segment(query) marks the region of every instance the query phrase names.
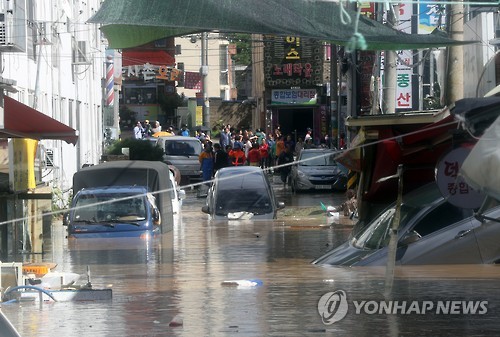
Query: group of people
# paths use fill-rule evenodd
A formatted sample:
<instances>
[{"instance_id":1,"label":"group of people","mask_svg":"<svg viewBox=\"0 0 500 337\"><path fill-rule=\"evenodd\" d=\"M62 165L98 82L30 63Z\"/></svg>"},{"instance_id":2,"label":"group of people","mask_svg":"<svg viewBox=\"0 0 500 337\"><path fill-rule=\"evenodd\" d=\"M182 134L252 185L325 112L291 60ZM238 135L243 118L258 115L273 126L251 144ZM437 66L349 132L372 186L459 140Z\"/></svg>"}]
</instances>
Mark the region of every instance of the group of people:
<instances>
[{"instance_id":1,"label":"group of people","mask_svg":"<svg viewBox=\"0 0 500 337\"><path fill-rule=\"evenodd\" d=\"M133 130L135 139L141 139L150 137L156 133L162 131L162 129L161 125L158 121L154 121L151 125L148 119L147 121L147 118L144 122L144 126L140 121L137 121L136 125Z\"/></svg>"},{"instance_id":2,"label":"group of people","mask_svg":"<svg viewBox=\"0 0 500 337\"><path fill-rule=\"evenodd\" d=\"M219 143L213 143L208 136L200 139L204 145L204 149L199 158L204 181L210 180L218 169L228 166L236 166L247 165L260 167L263 169L268 169L271 173L276 170L280 173L281 180L286 184L289 175L291 171L291 164L294 160L294 158L303 148L314 147L311 142L303 142L300 137L296 144L291 135L284 136L278 126L272 133L266 134L263 130L258 129L254 132L247 130L236 130L225 124L220 133Z\"/></svg>"}]
</instances>

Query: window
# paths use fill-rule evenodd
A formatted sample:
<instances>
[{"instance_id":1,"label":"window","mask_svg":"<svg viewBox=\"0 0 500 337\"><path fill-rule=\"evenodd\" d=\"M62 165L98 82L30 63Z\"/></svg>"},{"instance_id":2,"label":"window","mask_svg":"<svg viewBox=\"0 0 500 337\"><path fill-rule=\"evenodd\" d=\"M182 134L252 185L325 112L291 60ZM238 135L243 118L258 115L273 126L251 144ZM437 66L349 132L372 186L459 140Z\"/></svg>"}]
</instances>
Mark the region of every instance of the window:
<instances>
[{"instance_id":1,"label":"window","mask_svg":"<svg viewBox=\"0 0 500 337\"><path fill-rule=\"evenodd\" d=\"M422 236L422 237L460 221L467 217L472 216L472 210L459 208L447 202L444 202L426 215L414 226L413 230Z\"/></svg>"}]
</instances>

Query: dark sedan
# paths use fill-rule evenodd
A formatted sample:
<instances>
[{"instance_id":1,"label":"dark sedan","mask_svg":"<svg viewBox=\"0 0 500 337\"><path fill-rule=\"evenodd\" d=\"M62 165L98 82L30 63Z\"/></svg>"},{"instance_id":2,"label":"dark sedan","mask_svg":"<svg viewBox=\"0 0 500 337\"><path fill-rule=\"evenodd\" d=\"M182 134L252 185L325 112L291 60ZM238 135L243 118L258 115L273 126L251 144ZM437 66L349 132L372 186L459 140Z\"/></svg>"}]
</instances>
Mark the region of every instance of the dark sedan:
<instances>
[{"instance_id":1,"label":"dark sedan","mask_svg":"<svg viewBox=\"0 0 500 337\"><path fill-rule=\"evenodd\" d=\"M266 219L276 219L278 209L284 208L284 203L276 200L275 195L267 175L260 167L248 166L238 166L236 167L227 167L217 170L212 184L207 195L206 205L202 207L202 211L210 215L212 219L220 220L255 219L253 220Z\"/></svg>"},{"instance_id":2,"label":"dark sedan","mask_svg":"<svg viewBox=\"0 0 500 337\"><path fill-rule=\"evenodd\" d=\"M347 184L347 169L340 164L336 162L334 158L337 153L335 150L326 148L317 148L313 149L303 149L298 156L297 161L292 167L290 178L292 191L317 190L334 190L345 191Z\"/></svg>"},{"instance_id":3,"label":"dark sedan","mask_svg":"<svg viewBox=\"0 0 500 337\"><path fill-rule=\"evenodd\" d=\"M500 222L500 201L488 197L479 211L473 215L473 210L459 208L447 202L441 195L436 185L431 183L404 196L401 211L401 219L398 235L398 246L396 254L396 263L402 265L447 264L467 264L498 263L500 259ZM373 220L362 230L351 237L348 241L312 262L314 264L324 264L342 266L370 266L385 265L387 261L387 248L390 238L389 234L391 224L395 214L396 204L394 203Z\"/></svg>"}]
</instances>

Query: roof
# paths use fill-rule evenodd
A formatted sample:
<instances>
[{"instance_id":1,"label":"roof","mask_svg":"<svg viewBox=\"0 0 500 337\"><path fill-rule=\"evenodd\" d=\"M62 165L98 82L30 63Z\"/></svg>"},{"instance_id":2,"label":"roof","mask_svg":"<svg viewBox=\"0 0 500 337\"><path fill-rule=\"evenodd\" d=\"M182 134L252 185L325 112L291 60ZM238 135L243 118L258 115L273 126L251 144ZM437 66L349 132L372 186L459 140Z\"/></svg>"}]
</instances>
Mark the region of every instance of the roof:
<instances>
[{"instance_id":1,"label":"roof","mask_svg":"<svg viewBox=\"0 0 500 337\"><path fill-rule=\"evenodd\" d=\"M107 38L111 48L131 48L164 38L194 34L208 31L265 34L281 36L294 36L317 39L341 45L347 45L355 40L366 42L366 50L394 50L428 48L453 45L466 44L471 42L457 41L436 34L412 35L404 33L364 16L359 16L359 22L356 22L357 13L340 6L335 1L279 0L167 0L106 0L98 11L88 22L102 24L101 29Z\"/></svg>"},{"instance_id":2,"label":"roof","mask_svg":"<svg viewBox=\"0 0 500 337\"><path fill-rule=\"evenodd\" d=\"M172 185L169 176L169 168L167 164L159 161L142 161L122 160L120 161L113 161L107 162L97 165L86 167L75 173L73 177L73 189L74 193L83 188L124 185L137 185L148 186L151 192L160 190L171 189Z\"/></svg>"},{"instance_id":3,"label":"roof","mask_svg":"<svg viewBox=\"0 0 500 337\"><path fill-rule=\"evenodd\" d=\"M138 193L142 194L148 192L149 192L146 186L131 185L127 186L126 185L122 186L114 186L98 187L94 187L84 188L79 191L80 194L91 194L96 193L94 194L113 193L134 193L134 194Z\"/></svg>"},{"instance_id":4,"label":"roof","mask_svg":"<svg viewBox=\"0 0 500 337\"><path fill-rule=\"evenodd\" d=\"M8 96L4 96L4 126L0 131L0 138L16 138L45 139L56 139L63 140L68 143L76 145L78 138L78 131L77 131L62 123Z\"/></svg>"},{"instance_id":5,"label":"roof","mask_svg":"<svg viewBox=\"0 0 500 337\"><path fill-rule=\"evenodd\" d=\"M199 139L195 137L185 136L161 136L156 138L161 138L167 140L195 140L199 141Z\"/></svg>"},{"instance_id":6,"label":"roof","mask_svg":"<svg viewBox=\"0 0 500 337\"><path fill-rule=\"evenodd\" d=\"M217 171L220 175L224 174L225 175L240 173L261 173L263 172L261 168L260 167L250 166L235 166L233 167L226 167L222 168Z\"/></svg>"}]
</instances>

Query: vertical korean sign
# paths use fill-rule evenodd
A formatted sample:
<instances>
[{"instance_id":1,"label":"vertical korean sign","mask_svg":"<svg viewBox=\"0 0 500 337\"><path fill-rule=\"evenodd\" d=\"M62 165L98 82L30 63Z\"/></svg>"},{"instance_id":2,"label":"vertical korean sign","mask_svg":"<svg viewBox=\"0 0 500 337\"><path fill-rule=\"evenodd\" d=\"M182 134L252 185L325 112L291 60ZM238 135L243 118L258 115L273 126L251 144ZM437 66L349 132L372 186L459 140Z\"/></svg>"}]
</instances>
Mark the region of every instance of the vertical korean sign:
<instances>
[{"instance_id":1,"label":"vertical korean sign","mask_svg":"<svg viewBox=\"0 0 500 337\"><path fill-rule=\"evenodd\" d=\"M412 80L413 68L409 66L413 63L413 50L403 50L397 52L398 56L397 61L397 77L396 81L397 85L396 92L396 106L395 104L396 111L409 110L413 109L413 84ZM394 28L409 34L413 33L411 25L413 10L411 3L401 3L399 6L399 20L400 24Z\"/></svg>"},{"instance_id":2,"label":"vertical korean sign","mask_svg":"<svg viewBox=\"0 0 500 337\"><path fill-rule=\"evenodd\" d=\"M203 93L196 93L196 105L195 124L196 126L200 126L203 125L203 109L204 100Z\"/></svg>"}]
</instances>

